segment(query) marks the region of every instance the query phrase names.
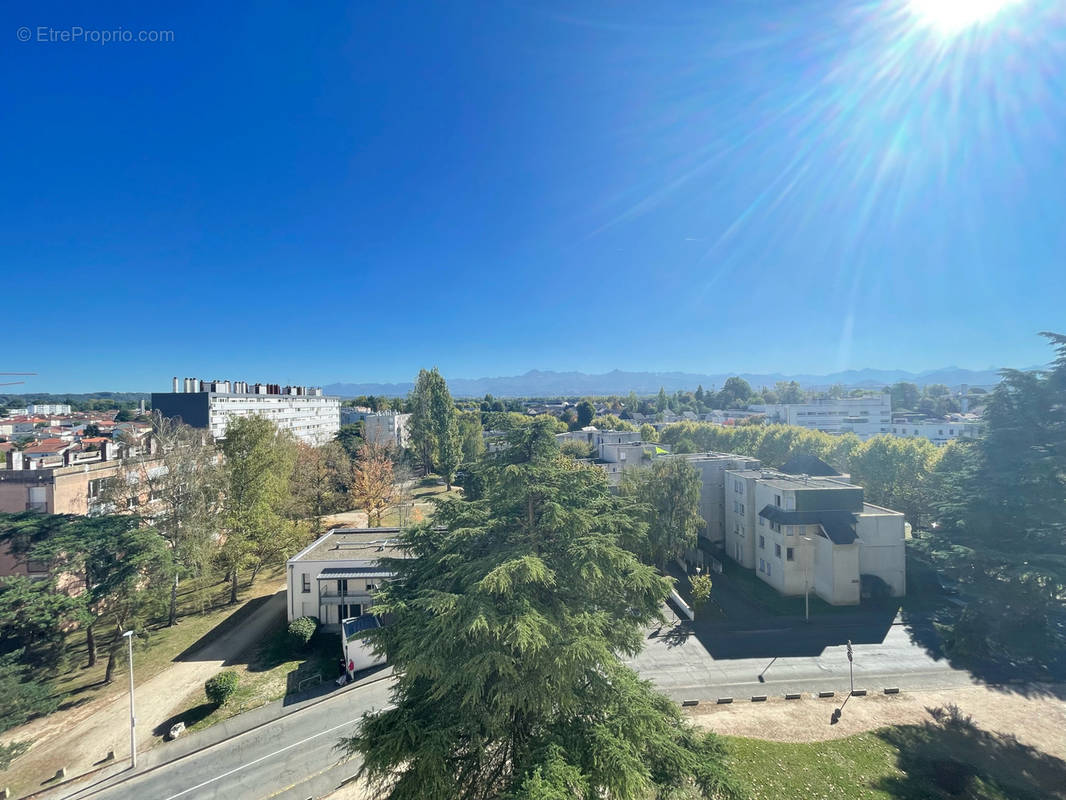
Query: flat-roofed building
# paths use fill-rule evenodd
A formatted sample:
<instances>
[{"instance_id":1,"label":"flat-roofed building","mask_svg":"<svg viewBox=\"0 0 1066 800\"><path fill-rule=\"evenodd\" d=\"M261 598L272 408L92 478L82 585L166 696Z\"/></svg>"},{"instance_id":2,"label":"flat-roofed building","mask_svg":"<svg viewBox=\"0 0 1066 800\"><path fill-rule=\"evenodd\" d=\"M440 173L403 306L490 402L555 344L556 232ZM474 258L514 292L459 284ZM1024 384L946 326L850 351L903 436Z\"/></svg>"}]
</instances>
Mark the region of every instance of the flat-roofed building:
<instances>
[{"instance_id":1,"label":"flat-roofed building","mask_svg":"<svg viewBox=\"0 0 1066 800\"><path fill-rule=\"evenodd\" d=\"M377 587L392 577L392 573L379 562L384 558L405 558L407 553L398 545L399 528L335 528L287 561L288 621L304 616L316 617L323 626L335 631L343 620L364 615L373 605L373 594Z\"/></svg>"},{"instance_id":2,"label":"flat-roofed building","mask_svg":"<svg viewBox=\"0 0 1066 800\"><path fill-rule=\"evenodd\" d=\"M865 586L875 593L877 585L893 597L904 596L906 585L905 552L906 525L903 514L864 502L863 489L841 477L818 477L788 474L767 470L739 470L726 472L725 554L741 566L754 570L758 577L785 595L803 595L808 589L832 605L859 604Z\"/></svg>"},{"instance_id":3,"label":"flat-roofed building","mask_svg":"<svg viewBox=\"0 0 1066 800\"><path fill-rule=\"evenodd\" d=\"M892 419L891 396L886 393L857 397L829 398L816 400L800 404L769 404L749 406L749 411L765 414L768 422L797 426L834 434L853 433L864 440L876 435L890 432Z\"/></svg>"},{"instance_id":4,"label":"flat-roofed building","mask_svg":"<svg viewBox=\"0 0 1066 800\"><path fill-rule=\"evenodd\" d=\"M172 393L152 393L152 408L166 417L179 420L195 428L208 429L216 440L223 439L230 420L239 417L260 416L271 421L281 430L291 431L296 438L310 445L324 444L334 439L340 429L340 398L323 395L318 387L282 386L275 384L251 384L241 381L203 381L186 378L183 385L174 377Z\"/></svg>"}]
</instances>

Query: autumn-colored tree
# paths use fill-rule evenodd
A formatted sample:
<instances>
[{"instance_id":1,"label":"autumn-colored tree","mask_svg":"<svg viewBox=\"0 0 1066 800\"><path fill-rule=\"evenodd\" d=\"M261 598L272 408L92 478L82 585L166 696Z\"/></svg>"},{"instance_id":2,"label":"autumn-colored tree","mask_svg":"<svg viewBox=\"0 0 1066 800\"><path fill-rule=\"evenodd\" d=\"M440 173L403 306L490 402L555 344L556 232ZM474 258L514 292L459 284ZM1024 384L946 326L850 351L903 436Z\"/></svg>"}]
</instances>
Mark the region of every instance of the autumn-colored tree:
<instances>
[{"instance_id":1,"label":"autumn-colored tree","mask_svg":"<svg viewBox=\"0 0 1066 800\"><path fill-rule=\"evenodd\" d=\"M353 468L349 494L355 503L366 510L368 517L368 524L372 527L381 525L381 516L395 501L397 493L393 462L384 448L371 444L365 444L358 450L358 457Z\"/></svg>"}]
</instances>

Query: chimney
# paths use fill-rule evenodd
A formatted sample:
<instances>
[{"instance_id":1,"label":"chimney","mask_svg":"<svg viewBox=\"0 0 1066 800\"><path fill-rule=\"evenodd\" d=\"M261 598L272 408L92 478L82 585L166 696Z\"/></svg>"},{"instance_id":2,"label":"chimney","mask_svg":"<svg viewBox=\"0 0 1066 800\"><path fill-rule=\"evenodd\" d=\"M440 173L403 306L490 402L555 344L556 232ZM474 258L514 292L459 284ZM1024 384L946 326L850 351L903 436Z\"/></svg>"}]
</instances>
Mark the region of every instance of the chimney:
<instances>
[{"instance_id":1,"label":"chimney","mask_svg":"<svg viewBox=\"0 0 1066 800\"><path fill-rule=\"evenodd\" d=\"M24 461L23 454L19 450L11 449L6 455L7 468L11 470L22 470L24 467Z\"/></svg>"},{"instance_id":2,"label":"chimney","mask_svg":"<svg viewBox=\"0 0 1066 800\"><path fill-rule=\"evenodd\" d=\"M173 393L179 393L179 380L177 376L173 377L172 385Z\"/></svg>"},{"instance_id":3,"label":"chimney","mask_svg":"<svg viewBox=\"0 0 1066 800\"><path fill-rule=\"evenodd\" d=\"M100 446L100 457L102 461L107 461L112 459L112 449L113 443L110 441L103 441Z\"/></svg>"},{"instance_id":4,"label":"chimney","mask_svg":"<svg viewBox=\"0 0 1066 800\"><path fill-rule=\"evenodd\" d=\"M63 466L70 466L73 462L75 453L73 449L69 449L64 451L62 455L63 461Z\"/></svg>"}]
</instances>

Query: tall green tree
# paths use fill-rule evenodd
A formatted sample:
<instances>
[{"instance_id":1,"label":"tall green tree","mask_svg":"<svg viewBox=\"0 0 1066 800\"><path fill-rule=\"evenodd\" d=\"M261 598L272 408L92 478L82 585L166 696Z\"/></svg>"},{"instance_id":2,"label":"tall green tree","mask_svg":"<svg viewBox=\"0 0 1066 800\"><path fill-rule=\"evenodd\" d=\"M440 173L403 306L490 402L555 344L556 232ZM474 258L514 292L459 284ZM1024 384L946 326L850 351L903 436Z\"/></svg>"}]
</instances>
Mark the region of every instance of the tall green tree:
<instances>
[{"instance_id":1,"label":"tall green tree","mask_svg":"<svg viewBox=\"0 0 1066 800\"><path fill-rule=\"evenodd\" d=\"M203 575L215 551L219 530L218 523L224 479L220 459L210 435L153 412L151 447L131 448L122 465L123 477L109 480L103 492L103 500L114 509L136 509L151 519L153 526L166 541L171 550L171 568L168 625L176 625L179 582L186 577Z\"/></svg>"},{"instance_id":2,"label":"tall green tree","mask_svg":"<svg viewBox=\"0 0 1066 800\"><path fill-rule=\"evenodd\" d=\"M904 512L909 522L916 527L923 527L931 523L933 512L931 490L931 477L942 452L928 440L881 435L867 440L851 458L851 474L853 480L864 488L864 496L868 501Z\"/></svg>"},{"instance_id":3,"label":"tall green tree","mask_svg":"<svg viewBox=\"0 0 1066 800\"><path fill-rule=\"evenodd\" d=\"M660 413L664 412L668 409L669 401L664 387L660 387L656 401L656 411Z\"/></svg>"},{"instance_id":4,"label":"tall green tree","mask_svg":"<svg viewBox=\"0 0 1066 800\"><path fill-rule=\"evenodd\" d=\"M480 413L472 412L467 412L459 415L458 421L461 441L461 449L464 463L475 463L486 451Z\"/></svg>"},{"instance_id":5,"label":"tall green tree","mask_svg":"<svg viewBox=\"0 0 1066 800\"><path fill-rule=\"evenodd\" d=\"M387 655L397 677L390 709L365 715L355 736L342 742L348 753L362 756L361 773L381 797L397 800L540 800L575 797L624 798L722 796L731 788L724 771L722 746L712 734L698 734L683 721L675 705L643 683L619 659L640 649L644 625L657 618L670 584L619 544L622 536L639 536L642 526L608 490L603 472L560 457L547 423L534 423L514 432L508 452L481 468L485 494L479 501L447 500L439 507L435 527L421 526L403 534L410 558L389 562L397 576L380 591L378 610L395 615L393 624L374 632L373 645Z\"/></svg>"},{"instance_id":6,"label":"tall green tree","mask_svg":"<svg viewBox=\"0 0 1066 800\"><path fill-rule=\"evenodd\" d=\"M445 481L447 489L451 489L458 467L462 460L462 443L458 422L458 413L445 381L438 373L439 380L435 385L431 403L431 408L438 455L437 472Z\"/></svg>"},{"instance_id":7,"label":"tall green tree","mask_svg":"<svg viewBox=\"0 0 1066 800\"><path fill-rule=\"evenodd\" d=\"M582 428L591 425L596 413L595 406L587 399L582 401L576 406L577 420L577 427Z\"/></svg>"},{"instance_id":8,"label":"tall green tree","mask_svg":"<svg viewBox=\"0 0 1066 800\"><path fill-rule=\"evenodd\" d=\"M893 410L912 410L916 409L920 398L920 392L916 384L909 382L902 381L894 384L887 389L891 397Z\"/></svg>"},{"instance_id":9,"label":"tall green tree","mask_svg":"<svg viewBox=\"0 0 1066 800\"><path fill-rule=\"evenodd\" d=\"M80 619L81 601L58 588L54 577L44 580L13 575L0 579L0 655L18 651L20 661L36 669L55 670L61 663L66 652L67 630Z\"/></svg>"},{"instance_id":10,"label":"tall green tree","mask_svg":"<svg viewBox=\"0 0 1066 800\"><path fill-rule=\"evenodd\" d=\"M335 438L336 442L341 445L350 460L354 460L357 456L358 450L364 444L363 435L363 422L357 422L341 426Z\"/></svg>"},{"instance_id":11,"label":"tall green tree","mask_svg":"<svg viewBox=\"0 0 1066 800\"><path fill-rule=\"evenodd\" d=\"M412 411L409 427L412 445L427 474L435 471L443 477L449 489L462 458L462 441L459 430L458 413L445 380L436 367L429 371L421 369L409 400Z\"/></svg>"},{"instance_id":12,"label":"tall green tree","mask_svg":"<svg viewBox=\"0 0 1066 800\"><path fill-rule=\"evenodd\" d=\"M104 679L110 683L126 629L143 629L148 621L164 608L171 553L163 536L133 515L113 515L94 517L28 514L9 517L5 525L5 537L14 554L47 564L52 575L62 578L77 603L77 620L85 631L89 666L96 665L98 634L103 633L108 661Z\"/></svg>"},{"instance_id":13,"label":"tall green tree","mask_svg":"<svg viewBox=\"0 0 1066 800\"><path fill-rule=\"evenodd\" d=\"M298 531L283 516L289 501L290 482L295 456L295 444L291 434L279 432L275 425L262 416L237 417L230 421L222 447L226 460L226 490L223 511L225 537L219 557L230 578L230 603L238 602L239 571L250 566L254 574L265 564L278 560L296 545Z\"/></svg>"},{"instance_id":14,"label":"tall green tree","mask_svg":"<svg viewBox=\"0 0 1066 800\"><path fill-rule=\"evenodd\" d=\"M985 410L986 435L975 443L956 443L946 449L932 485L940 524L930 546L940 567L967 584L974 600L955 628L952 644L979 655L992 650L1011 653L1012 659L1049 663L1049 652L1057 647L1060 659L1066 658L1051 632L1050 613L1066 614L1066 359L1066 335L1045 333L1058 355L1049 370L1028 372L1005 369L1002 380L992 393Z\"/></svg>"},{"instance_id":15,"label":"tall green tree","mask_svg":"<svg viewBox=\"0 0 1066 800\"><path fill-rule=\"evenodd\" d=\"M317 537L324 532L323 518L342 509L346 500L347 488L351 480L352 463L342 445L335 441L316 446L301 442L295 442L294 468L290 483L291 499L290 512L294 519L308 521L311 535Z\"/></svg>"},{"instance_id":16,"label":"tall green tree","mask_svg":"<svg viewBox=\"0 0 1066 800\"><path fill-rule=\"evenodd\" d=\"M620 489L622 494L636 502L648 525L647 535L637 540L634 551L649 563L663 567L671 559L679 557L688 549L696 546L699 530L706 524L700 515L699 505L702 482L697 471L685 458L663 458L654 460L648 467L625 472Z\"/></svg>"},{"instance_id":17,"label":"tall green tree","mask_svg":"<svg viewBox=\"0 0 1066 800\"><path fill-rule=\"evenodd\" d=\"M427 475L434 471L434 461L437 448L437 426L433 417L433 399L439 380L443 380L435 366L432 371L422 369L418 374L415 385L409 399L412 415L408 423L411 444Z\"/></svg>"}]
</instances>

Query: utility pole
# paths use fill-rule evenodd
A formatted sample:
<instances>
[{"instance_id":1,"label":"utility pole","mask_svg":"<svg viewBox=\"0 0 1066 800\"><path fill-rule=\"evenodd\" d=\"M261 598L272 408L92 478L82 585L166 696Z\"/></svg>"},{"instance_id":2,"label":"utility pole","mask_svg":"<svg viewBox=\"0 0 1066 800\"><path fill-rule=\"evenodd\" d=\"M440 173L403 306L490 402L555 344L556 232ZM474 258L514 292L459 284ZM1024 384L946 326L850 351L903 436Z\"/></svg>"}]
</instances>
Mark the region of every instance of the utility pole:
<instances>
[{"instance_id":1,"label":"utility pole","mask_svg":"<svg viewBox=\"0 0 1066 800\"><path fill-rule=\"evenodd\" d=\"M133 657L132 641L134 630L125 631L123 636L127 638L128 646L129 678L130 710L130 730L131 752L131 769L136 769L136 726L134 694Z\"/></svg>"},{"instance_id":2,"label":"utility pole","mask_svg":"<svg viewBox=\"0 0 1066 800\"><path fill-rule=\"evenodd\" d=\"M853 664L853 649L851 640L848 640L846 648L847 656L849 662L850 686L849 697L854 691Z\"/></svg>"}]
</instances>

